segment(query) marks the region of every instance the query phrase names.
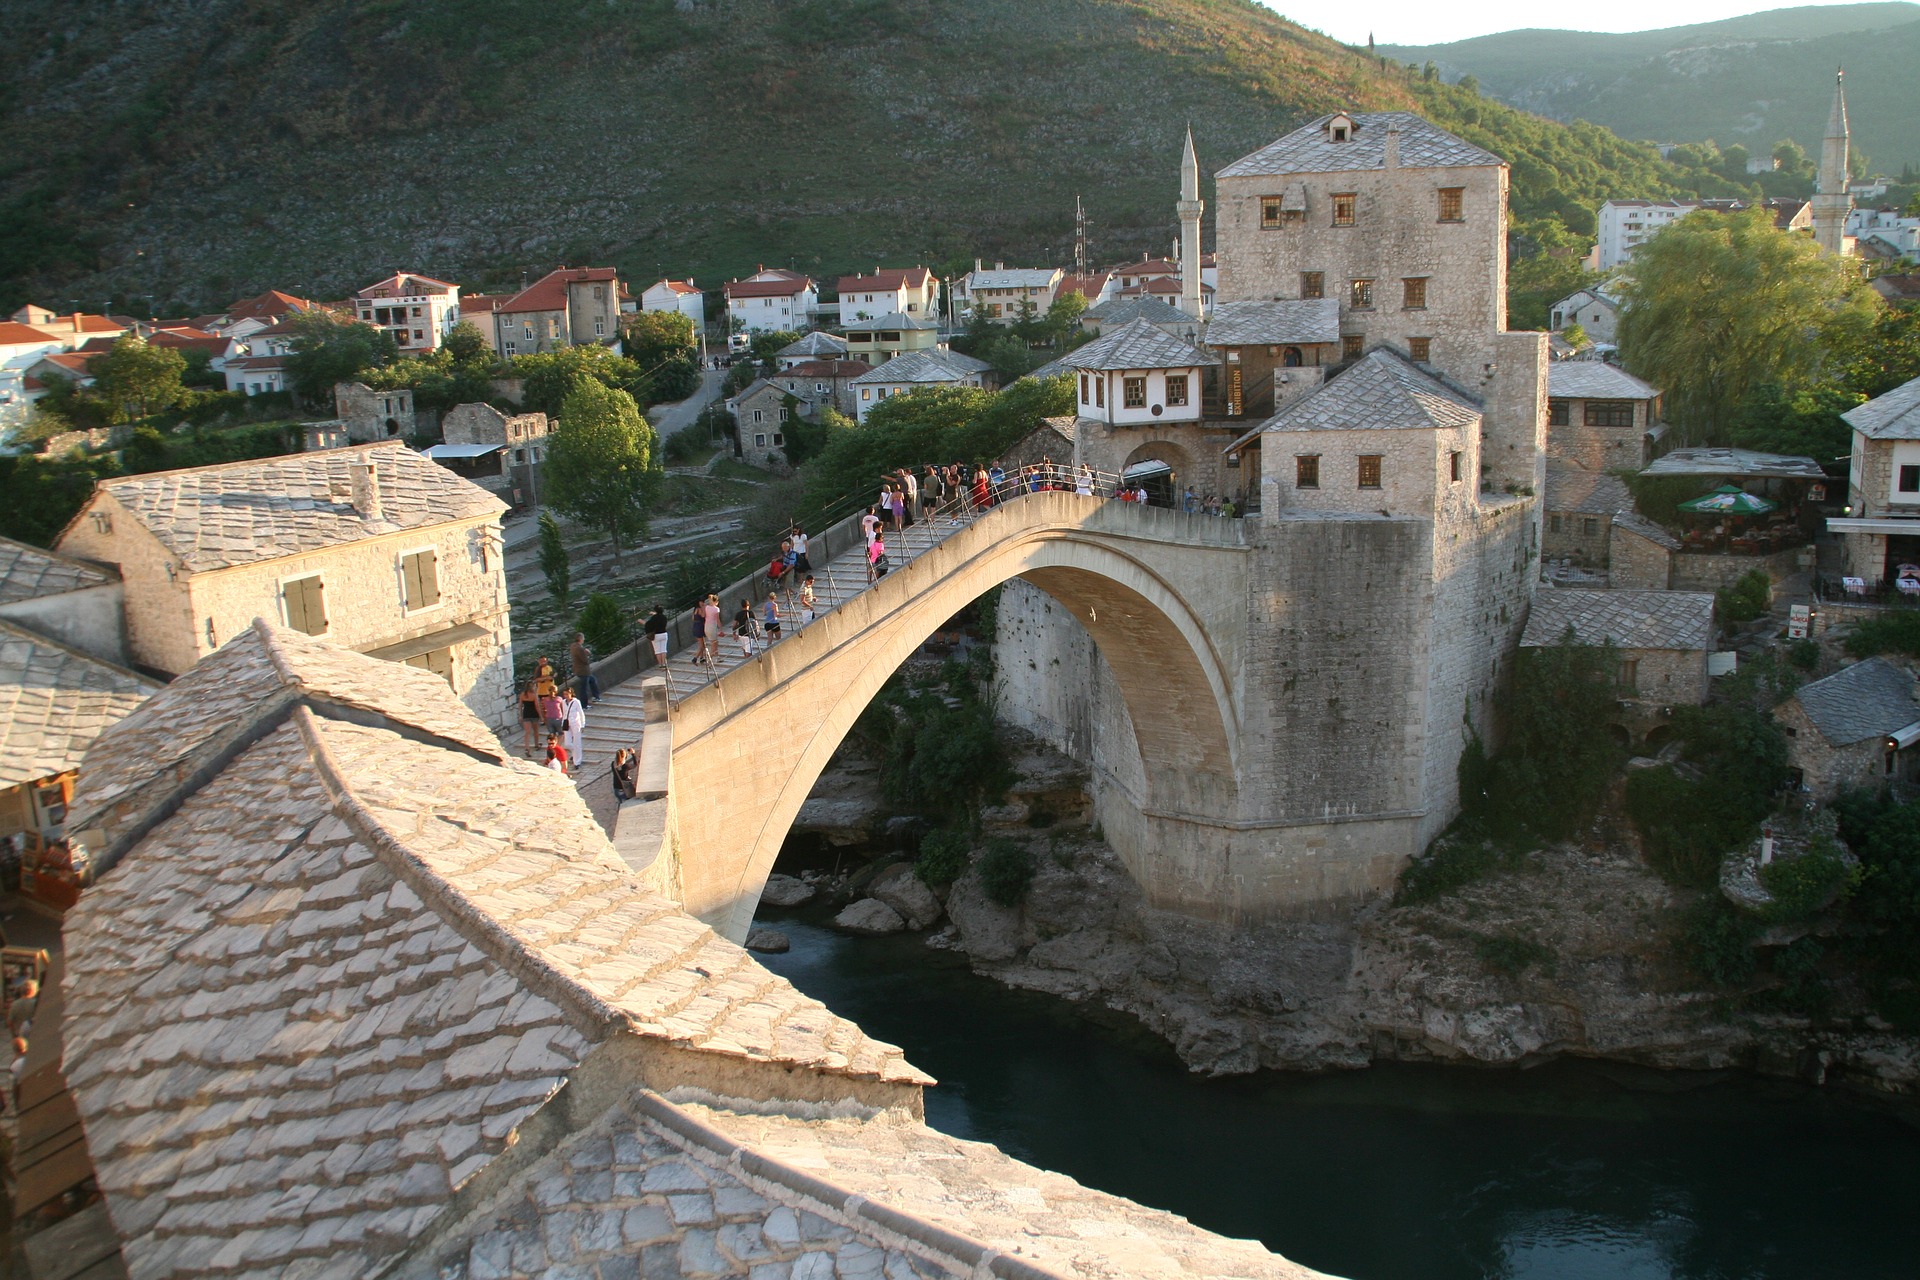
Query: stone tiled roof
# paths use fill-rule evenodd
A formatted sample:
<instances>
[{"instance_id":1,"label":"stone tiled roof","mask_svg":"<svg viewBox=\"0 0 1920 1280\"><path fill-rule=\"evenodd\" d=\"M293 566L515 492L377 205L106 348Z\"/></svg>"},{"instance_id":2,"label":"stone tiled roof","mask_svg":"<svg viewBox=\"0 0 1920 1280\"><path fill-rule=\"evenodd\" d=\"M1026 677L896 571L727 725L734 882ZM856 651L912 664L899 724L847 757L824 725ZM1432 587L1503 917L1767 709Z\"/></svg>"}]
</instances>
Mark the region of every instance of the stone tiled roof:
<instances>
[{"instance_id":1,"label":"stone tiled roof","mask_svg":"<svg viewBox=\"0 0 1920 1280\"><path fill-rule=\"evenodd\" d=\"M1554 646L1563 642L1570 627L1576 643L1599 645L1610 641L1622 649L1704 650L1711 646L1714 597L1710 593L1636 590L1543 589L1534 593L1529 617L1521 642L1522 647Z\"/></svg>"},{"instance_id":2,"label":"stone tiled roof","mask_svg":"<svg viewBox=\"0 0 1920 1280\"><path fill-rule=\"evenodd\" d=\"M1250 301L1229 302L1216 305L1205 329L1203 340L1207 345L1216 347L1277 344L1312 344L1337 343L1340 339L1338 301L1333 299Z\"/></svg>"},{"instance_id":3,"label":"stone tiled roof","mask_svg":"<svg viewBox=\"0 0 1920 1280\"><path fill-rule=\"evenodd\" d=\"M1852 427L1871 439L1920 439L1920 378L1916 378L1841 415Z\"/></svg>"},{"instance_id":4,"label":"stone tiled roof","mask_svg":"<svg viewBox=\"0 0 1920 1280\"><path fill-rule=\"evenodd\" d=\"M1193 325L1197 321L1176 306L1160 298L1149 295L1135 295L1122 298L1115 298L1090 308L1083 313L1083 319L1089 319L1106 326L1116 326L1140 319L1159 325Z\"/></svg>"},{"instance_id":5,"label":"stone tiled roof","mask_svg":"<svg viewBox=\"0 0 1920 1280\"><path fill-rule=\"evenodd\" d=\"M1546 472L1544 509L1548 511L1611 515L1633 510L1632 495L1622 480L1608 473L1590 471L1549 462Z\"/></svg>"},{"instance_id":6,"label":"stone tiled roof","mask_svg":"<svg viewBox=\"0 0 1920 1280\"><path fill-rule=\"evenodd\" d=\"M1548 366L1548 394L1555 398L1582 399L1651 399L1661 394L1659 390L1617 367L1600 361L1558 361Z\"/></svg>"},{"instance_id":7,"label":"stone tiled roof","mask_svg":"<svg viewBox=\"0 0 1920 1280\"><path fill-rule=\"evenodd\" d=\"M1853 664L1829 676L1801 687L1794 696L1811 722L1829 742L1838 747L1893 733L1920 721L1920 690L1912 673L1883 658L1875 657Z\"/></svg>"},{"instance_id":8,"label":"stone tiled roof","mask_svg":"<svg viewBox=\"0 0 1920 1280\"><path fill-rule=\"evenodd\" d=\"M1500 158L1441 129L1412 112L1381 113L1348 113L1355 127L1349 142L1331 142L1327 126L1333 115L1323 116L1216 172L1216 177L1279 175L1308 172L1335 172L1384 168L1386 134L1390 126L1398 126L1401 167L1494 166L1505 164Z\"/></svg>"},{"instance_id":9,"label":"stone tiled roof","mask_svg":"<svg viewBox=\"0 0 1920 1280\"><path fill-rule=\"evenodd\" d=\"M962 382L969 375L981 372L992 367L986 362L956 353L933 351L906 351L896 356L872 371L850 380L852 386L906 383L929 384L946 384Z\"/></svg>"},{"instance_id":10,"label":"stone tiled roof","mask_svg":"<svg viewBox=\"0 0 1920 1280\"><path fill-rule=\"evenodd\" d=\"M1630 510L1623 510L1613 516L1613 525L1616 530L1627 531L1653 542L1665 549L1672 551L1681 550L1682 542L1669 531L1650 519Z\"/></svg>"},{"instance_id":11,"label":"stone tiled roof","mask_svg":"<svg viewBox=\"0 0 1920 1280\"><path fill-rule=\"evenodd\" d=\"M204 571L299 554L389 533L498 514L506 509L500 498L396 442L101 480L96 493L109 494L192 571ZM369 520L352 506L350 468L361 460L372 461L378 474L382 515Z\"/></svg>"},{"instance_id":12,"label":"stone tiled roof","mask_svg":"<svg viewBox=\"0 0 1920 1280\"><path fill-rule=\"evenodd\" d=\"M1094 370L1142 370L1207 366L1216 363L1215 358L1143 318L1137 318L1064 356L1060 362L1070 368Z\"/></svg>"},{"instance_id":13,"label":"stone tiled roof","mask_svg":"<svg viewBox=\"0 0 1920 1280\"><path fill-rule=\"evenodd\" d=\"M780 349L775 355L783 357L831 358L845 355L850 349L845 342L831 334L820 331L813 331Z\"/></svg>"},{"instance_id":14,"label":"stone tiled roof","mask_svg":"<svg viewBox=\"0 0 1920 1280\"><path fill-rule=\"evenodd\" d=\"M1313 392L1281 410L1258 429L1262 431L1465 428L1480 422L1481 408L1468 397L1391 350L1376 349Z\"/></svg>"},{"instance_id":15,"label":"stone tiled roof","mask_svg":"<svg viewBox=\"0 0 1920 1280\"><path fill-rule=\"evenodd\" d=\"M670 1082L687 1054L755 1093L806 1099L822 1077L911 1088L928 1078L633 878L568 782L528 763L455 743L487 732L436 677L438 716L468 722L455 738L421 732L414 690L355 709L314 694L285 705L253 704L218 752L173 764L165 785L138 792L145 828L67 918L65 1068L131 1276L247 1275L362 1276L395 1262L452 1208L454 1192L477 1178L511 1179L504 1152L532 1159L557 1136L530 1121L596 1051ZM224 674L235 683L262 659L303 692L355 677L366 690L391 691L395 667L258 624ZM155 697L164 723L224 714L187 677ZM118 737L118 752L154 746L146 732Z\"/></svg>"},{"instance_id":16,"label":"stone tiled roof","mask_svg":"<svg viewBox=\"0 0 1920 1280\"><path fill-rule=\"evenodd\" d=\"M1825 472L1817 461L1807 456L1778 455L1731 447L1701 446L1673 450L1656 459L1641 472L1645 475L1724 477L1738 476L1825 479Z\"/></svg>"},{"instance_id":17,"label":"stone tiled roof","mask_svg":"<svg viewBox=\"0 0 1920 1280\"><path fill-rule=\"evenodd\" d=\"M88 747L113 724L128 715L161 686L154 682L21 628L0 621L0 787L10 787L53 776L78 768Z\"/></svg>"},{"instance_id":18,"label":"stone tiled roof","mask_svg":"<svg viewBox=\"0 0 1920 1280\"><path fill-rule=\"evenodd\" d=\"M51 552L0 536L0 605L112 584L120 580L117 573L105 566Z\"/></svg>"}]
</instances>

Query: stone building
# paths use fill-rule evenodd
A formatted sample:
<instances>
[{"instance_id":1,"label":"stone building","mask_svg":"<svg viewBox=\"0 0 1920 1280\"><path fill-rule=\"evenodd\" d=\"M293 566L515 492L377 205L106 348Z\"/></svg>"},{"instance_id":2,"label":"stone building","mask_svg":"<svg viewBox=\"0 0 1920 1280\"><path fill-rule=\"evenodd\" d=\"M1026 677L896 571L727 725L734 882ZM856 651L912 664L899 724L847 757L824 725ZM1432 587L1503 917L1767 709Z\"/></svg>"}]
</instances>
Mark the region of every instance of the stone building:
<instances>
[{"instance_id":1,"label":"stone building","mask_svg":"<svg viewBox=\"0 0 1920 1280\"><path fill-rule=\"evenodd\" d=\"M758 467L779 468L787 465L785 430L789 415L811 421L817 417L822 406L831 403L830 395L816 393L804 387L794 391L778 382L761 377L726 401L726 408L734 418L739 441L741 460Z\"/></svg>"},{"instance_id":2,"label":"stone building","mask_svg":"<svg viewBox=\"0 0 1920 1280\"><path fill-rule=\"evenodd\" d=\"M849 343L831 334L816 329L775 352L776 362L781 369L788 369L798 364L846 359L849 351Z\"/></svg>"},{"instance_id":3,"label":"stone building","mask_svg":"<svg viewBox=\"0 0 1920 1280\"><path fill-rule=\"evenodd\" d=\"M1684 549L1680 540L1658 523L1629 510L1614 514L1608 548L1609 585L1615 588L1630 589L1666 590L1673 586L1673 558Z\"/></svg>"},{"instance_id":4,"label":"stone building","mask_svg":"<svg viewBox=\"0 0 1920 1280\"><path fill-rule=\"evenodd\" d=\"M102 875L68 917L62 1064L118 1251L99 1268L152 1280L214 1275L454 1277L527 1276L952 1280L1125 1275L1151 1280L1314 1280L1286 1259L929 1129L922 1120L929 1077L681 910L624 864L571 784L512 756L439 682L258 622L94 744L74 807Z\"/></svg>"},{"instance_id":5,"label":"stone building","mask_svg":"<svg viewBox=\"0 0 1920 1280\"><path fill-rule=\"evenodd\" d=\"M50 842L65 838L72 784L86 750L103 731L133 710L160 687L157 682L0 616L0 840L28 831Z\"/></svg>"},{"instance_id":6,"label":"stone building","mask_svg":"<svg viewBox=\"0 0 1920 1280\"><path fill-rule=\"evenodd\" d=\"M0 537L0 621L21 626L102 661L123 666L127 660L123 586L118 574L108 566L52 552Z\"/></svg>"},{"instance_id":7,"label":"stone building","mask_svg":"<svg viewBox=\"0 0 1920 1280\"><path fill-rule=\"evenodd\" d=\"M493 309L494 349L504 356L531 354L577 345L610 345L618 341L621 285L615 268L561 268L550 272Z\"/></svg>"},{"instance_id":8,"label":"stone building","mask_svg":"<svg viewBox=\"0 0 1920 1280\"><path fill-rule=\"evenodd\" d=\"M441 426L444 445L427 451L439 461L443 450L451 449L484 459L487 479L477 481L519 505L512 495L516 491L529 496L538 482L532 470L543 466L551 423L543 412L507 414L485 403L458 404L443 417ZM474 455L475 450L488 450L484 455Z\"/></svg>"},{"instance_id":9,"label":"stone building","mask_svg":"<svg viewBox=\"0 0 1920 1280\"><path fill-rule=\"evenodd\" d=\"M839 412L849 417L856 416L858 395L853 382L873 371L873 366L858 360L824 359L786 365L768 380L796 395L806 394L830 404Z\"/></svg>"},{"instance_id":10,"label":"stone building","mask_svg":"<svg viewBox=\"0 0 1920 1280\"><path fill-rule=\"evenodd\" d=\"M1616 366L1597 361L1557 361L1548 366L1548 419L1547 444L1549 456L1588 470L1637 469L1652 461L1655 444L1664 431L1660 410L1660 391Z\"/></svg>"},{"instance_id":11,"label":"stone building","mask_svg":"<svg viewBox=\"0 0 1920 1280\"><path fill-rule=\"evenodd\" d=\"M893 396L931 387L970 387L991 389L994 379L992 368L987 362L956 353L941 351L915 351L898 356L868 373L853 378L847 385L859 396L855 402L855 418L862 423L874 406Z\"/></svg>"},{"instance_id":12,"label":"stone building","mask_svg":"<svg viewBox=\"0 0 1920 1280\"><path fill-rule=\"evenodd\" d=\"M1114 298L1090 307L1080 316L1081 328L1098 338L1137 319L1143 319L1173 336L1197 343L1200 335L1200 322L1173 303L1153 296L1135 296L1126 298Z\"/></svg>"},{"instance_id":13,"label":"stone building","mask_svg":"<svg viewBox=\"0 0 1920 1280\"><path fill-rule=\"evenodd\" d=\"M1817 801L1826 801L1850 787L1876 787L1890 781L1913 782L1920 779L1920 682L1905 668L1883 657L1872 657L1801 687L1773 712L1789 739L1789 759L1799 785Z\"/></svg>"},{"instance_id":14,"label":"stone building","mask_svg":"<svg viewBox=\"0 0 1920 1280\"><path fill-rule=\"evenodd\" d=\"M390 440L403 440L415 433L418 427L412 389L375 390L360 382L340 382L334 386L336 418L344 427L349 440L355 443L369 443Z\"/></svg>"},{"instance_id":15,"label":"stone building","mask_svg":"<svg viewBox=\"0 0 1920 1280\"><path fill-rule=\"evenodd\" d=\"M1710 690L1707 662L1712 648L1714 597L1709 593L1668 591L1544 589L1536 593L1521 644L1523 649L1564 644L1614 645L1619 658L1618 683L1626 699L1656 706L1704 703Z\"/></svg>"},{"instance_id":16,"label":"stone building","mask_svg":"<svg viewBox=\"0 0 1920 1280\"><path fill-rule=\"evenodd\" d=\"M1608 568L1614 516L1634 511L1631 495L1622 479L1604 472L1583 470L1551 461L1547 464L1544 506L1545 524L1541 541L1543 562L1567 560L1583 568L1602 569Z\"/></svg>"},{"instance_id":17,"label":"stone building","mask_svg":"<svg viewBox=\"0 0 1920 1280\"><path fill-rule=\"evenodd\" d=\"M1549 328L1557 333L1577 323L1591 341L1601 343L1613 343L1617 336L1620 301L1605 285L1577 290L1571 294L1550 304Z\"/></svg>"},{"instance_id":18,"label":"stone building","mask_svg":"<svg viewBox=\"0 0 1920 1280\"><path fill-rule=\"evenodd\" d=\"M1892 582L1901 564L1920 564L1920 379L1915 379L1841 415L1853 430L1847 516L1827 519L1828 531L1842 536L1849 572L1873 582Z\"/></svg>"},{"instance_id":19,"label":"stone building","mask_svg":"<svg viewBox=\"0 0 1920 1280\"><path fill-rule=\"evenodd\" d=\"M1159 374L1200 379L1200 404L1176 415L1146 369L1141 426L1077 417L1071 436L1081 459L1165 459L1197 488L1239 498L1245 549L1244 625L1207 635L1233 665L1231 732L1260 747L1235 763L1235 795L1169 810L1148 800L1138 726L1090 627L1033 582L1010 582L998 606L1002 703L1024 725L1092 768L1095 812L1116 848L1150 838L1131 853L1189 868L1194 881L1229 873L1249 911L1270 914L1381 892L1455 815L1463 720L1490 734L1490 695L1512 664L1539 568L1546 378L1546 335L1506 331L1505 288L1508 171L1502 160L1408 113L1336 114L1315 121L1215 173L1216 310L1194 354L1160 360ZM1112 412L1110 371L1092 370L1084 403ZM1101 340L1133 341L1129 329L1170 336L1139 319ZM1169 589L1203 594L1217 584L1179 582ZM1238 397L1227 371L1239 353Z\"/></svg>"},{"instance_id":20,"label":"stone building","mask_svg":"<svg viewBox=\"0 0 1920 1280\"><path fill-rule=\"evenodd\" d=\"M512 708L512 667L499 498L395 443L102 480L57 541L57 550L116 566L124 584L127 637L133 664L172 676L185 672L261 616L378 658L425 668L442 677L488 723L504 723Z\"/></svg>"}]
</instances>

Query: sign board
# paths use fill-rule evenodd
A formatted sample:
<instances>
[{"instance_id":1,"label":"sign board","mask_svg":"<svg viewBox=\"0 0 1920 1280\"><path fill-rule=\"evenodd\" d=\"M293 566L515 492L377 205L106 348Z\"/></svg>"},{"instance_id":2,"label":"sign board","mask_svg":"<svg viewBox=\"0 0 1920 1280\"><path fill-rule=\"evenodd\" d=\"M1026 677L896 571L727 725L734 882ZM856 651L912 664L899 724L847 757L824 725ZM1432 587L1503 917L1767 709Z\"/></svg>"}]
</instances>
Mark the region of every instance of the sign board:
<instances>
[{"instance_id":1,"label":"sign board","mask_svg":"<svg viewBox=\"0 0 1920 1280\"><path fill-rule=\"evenodd\" d=\"M1811 606L1806 604L1791 605L1788 635L1790 639L1805 639L1809 637L1811 625Z\"/></svg>"}]
</instances>

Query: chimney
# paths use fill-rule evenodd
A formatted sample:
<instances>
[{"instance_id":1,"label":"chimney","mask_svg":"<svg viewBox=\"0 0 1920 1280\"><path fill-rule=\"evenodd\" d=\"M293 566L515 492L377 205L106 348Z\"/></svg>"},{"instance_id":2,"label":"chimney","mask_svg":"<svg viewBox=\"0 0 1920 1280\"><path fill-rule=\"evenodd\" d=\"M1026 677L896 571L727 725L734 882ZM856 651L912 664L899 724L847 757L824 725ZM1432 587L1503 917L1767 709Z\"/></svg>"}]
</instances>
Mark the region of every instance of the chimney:
<instances>
[{"instance_id":1,"label":"chimney","mask_svg":"<svg viewBox=\"0 0 1920 1280\"><path fill-rule=\"evenodd\" d=\"M1400 133L1397 123L1390 123L1385 136L1384 153L1384 168L1391 170L1400 167Z\"/></svg>"},{"instance_id":2,"label":"chimney","mask_svg":"<svg viewBox=\"0 0 1920 1280\"><path fill-rule=\"evenodd\" d=\"M379 483L376 468L370 458L362 457L349 463L349 477L351 489L351 504L357 513L369 521L382 520L383 514Z\"/></svg>"},{"instance_id":3,"label":"chimney","mask_svg":"<svg viewBox=\"0 0 1920 1280\"><path fill-rule=\"evenodd\" d=\"M1004 270L1005 266L1004 261L996 261L996 271Z\"/></svg>"},{"instance_id":4,"label":"chimney","mask_svg":"<svg viewBox=\"0 0 1920 1280\"><path fill-rule=\"evenodd\" d=\"M974 271L979 273L982 269L982 259L976 257Z\"/></svg>"}]
</instances>

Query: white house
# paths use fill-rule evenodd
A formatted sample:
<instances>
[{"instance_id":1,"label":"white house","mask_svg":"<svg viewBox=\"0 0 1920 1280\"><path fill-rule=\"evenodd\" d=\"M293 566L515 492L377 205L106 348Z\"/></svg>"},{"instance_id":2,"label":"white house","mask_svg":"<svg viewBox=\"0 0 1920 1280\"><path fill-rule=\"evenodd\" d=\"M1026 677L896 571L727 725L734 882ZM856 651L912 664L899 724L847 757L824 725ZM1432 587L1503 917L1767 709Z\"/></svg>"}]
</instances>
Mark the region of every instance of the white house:
<instances>
[{"instance_id":1,"label":"white house","mask_svg":"<svg viewBox=\"0 0 1920 1280\"><path fill-rule=\"evenodd\" d=\"M356 292L352 301L357 318L391 333L401 354L418 354L436 349L460 318L459 285L411 273L399 272Z\"/></svg>"},{"instance_id":2,"label":"white house","mask_svg":"<svg viewBox=\"0 0 1920 1280\"><path fill-rule=\"evenodd\" d=\"M887 399L914 390L938 386L984 387L991 376L991 365L971 357L944 351L927 350L902 353L871 372L852 380L848 385L855 394L856 421L864 422L873 407Z\"/></svg>"},{"instance_id":3,"label":"white house","mask_svg":"<svg viewBox=\"0 0 1920 1280\"><path fill-rule=\"evenodd\" d=\"M802 274L778 269L763 269L747 280L730 281L723 288L730 322L737 321L740 328L749 333L797 331L805 328L810 311L818 306L818 290L814 280Z\"/></svg>"},{"instance_id":4,"label":"white house","mask_svg":"<svg viewBox=\"0 0 1920 1280\"><path fill-rule=\"evenodd\" d=\"M1574 324L1579 324L1593 341L1612 343L1616 340L1620 301L1603 286L1578 290L1550 306L1550 331L1558 332Z\"/></svg>"},{"instance_id":5,"label":"white house","mask_svg":"<svg viewBox=\"0 0 1920 1280\"><path fill-rule=\"evenodd\" d=\"M1920 217L1908 217L1890 209L1856 209L1849 213L1845 226L1845 235L1863 241L1872 241L1884 246L1889 257L1920 257Z\"/></svg>"},{"instance_id":6,"label":"white house","mask_svg":"<svg viewBox=\"0 0 1920 1280\"><path fill-rule=\"evenodd\" d=\"M1202 414L1202 370L1216 362L1193 345L1140 317L1066 356L1059 363L1076 376L1078 417L1118 426L1200 422Z\"/></svg>"},{"instance_id":7,"label":"white house","mask_svg":"<svg viewBox=\"0 0 1920 1280\"><path fill-rule=\"evenodd\" d=\"M894 313L925 317L932 317L937 309L939 281L924 265L901 269L876 269L875 273L840 277L836 283L840 324L845 325Z\"/></svg>"},{"instance_id":8,"label":"white house","mask_svg":"<svg viewBox=\"0 0 1920 1280\"><path fill-rule=\"evenodd\" d=\"M682 280L662 279L641 292L640 309L644 311L674 311L687 316L694 323L696 334L706 327L704 295L691 279Z\"/></svg>"},{"instance_id":9,"label":"white house","mask_svg":"<svg viewBox=\"0 0 1920 1280\"><path fill-rule=\"evenodd\" d=\"M1638 200L1607 200L1597 213L1597 265L1599 270L1612 271L1628 261L1636 248L1653 234L1699 208L1696 203L1662 202Z\"/></svg>"},{"instance_id":10,"label":"white house","mask_svg":"<svg viewBox=\"0 0 1920 1280\"><path fill-rule=\"evenodd\" d=\"M992 270L983 270L977 259L975 269L964 278L960 301L968 311L983 311L989 318L1002 319L1018 316L1023 304L1030 304L1036 312L1045 313L1054 299L1065 273L1059 268L1008 268L998 262Z\"/></svg>"}]
</instances>

